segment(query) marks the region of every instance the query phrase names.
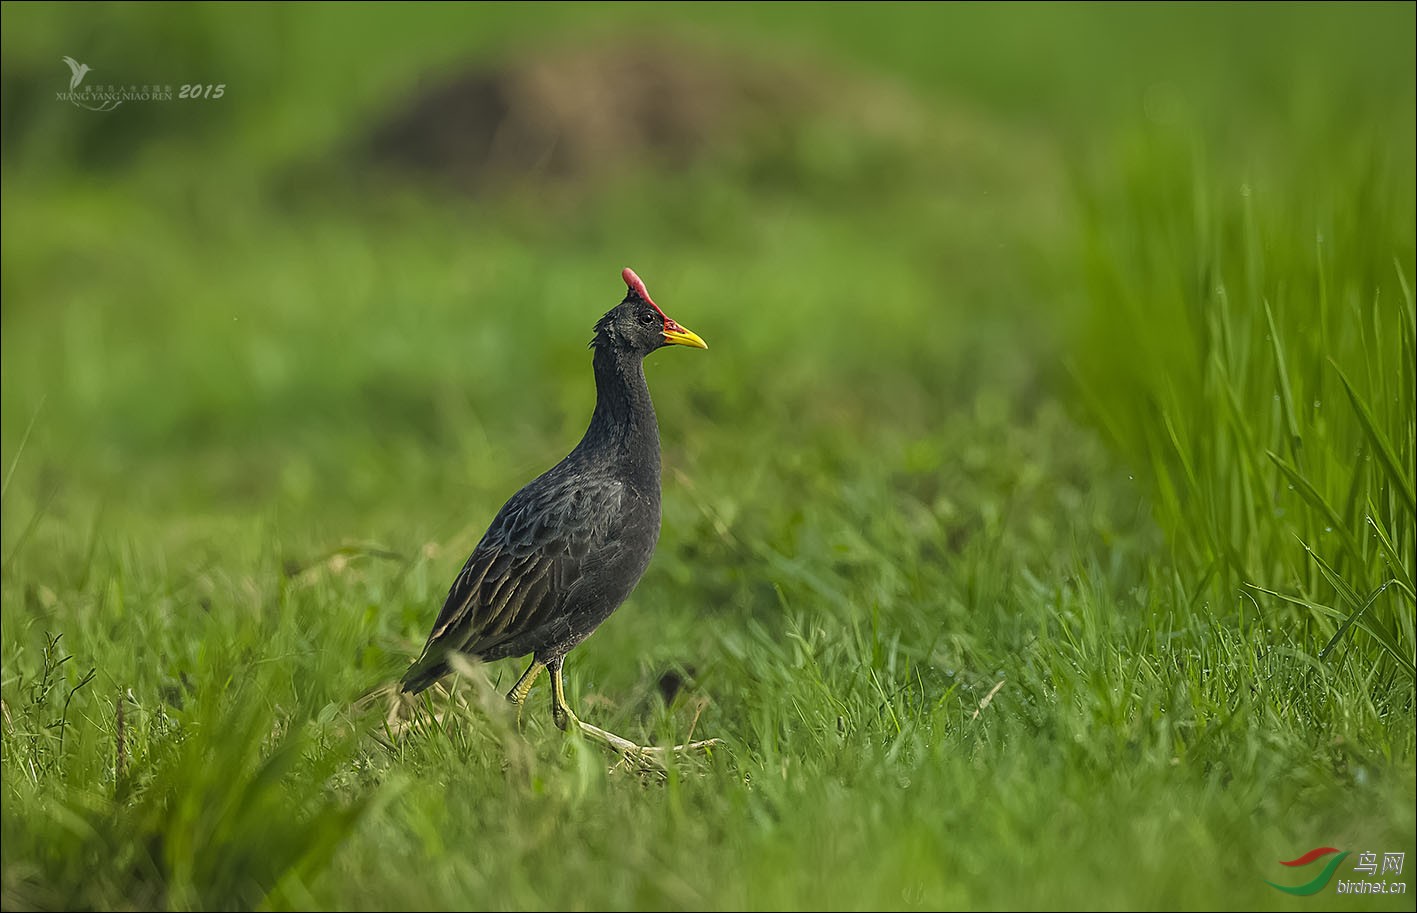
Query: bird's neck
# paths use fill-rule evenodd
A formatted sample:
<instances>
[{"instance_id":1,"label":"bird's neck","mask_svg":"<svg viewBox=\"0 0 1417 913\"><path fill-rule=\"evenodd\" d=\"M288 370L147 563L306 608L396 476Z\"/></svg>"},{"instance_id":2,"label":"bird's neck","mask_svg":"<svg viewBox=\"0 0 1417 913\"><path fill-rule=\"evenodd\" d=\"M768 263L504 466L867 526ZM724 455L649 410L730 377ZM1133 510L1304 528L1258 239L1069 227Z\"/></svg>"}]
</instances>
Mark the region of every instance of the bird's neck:
<instances>
[{"instance_id":1,"label":"bird's neck","mask_svg":"<svg viewBox=\"0 0 1417 913\"><path fill-rule=\"evenodd\" d=\"M659 479L659 442L656 417L644 372L642 356L621 354L607 347L596 347L593 361L597 398L590 424L579 448L586 456L612 462L636 481L651 483L657 492Z\"/></svg>"}]
</instances>

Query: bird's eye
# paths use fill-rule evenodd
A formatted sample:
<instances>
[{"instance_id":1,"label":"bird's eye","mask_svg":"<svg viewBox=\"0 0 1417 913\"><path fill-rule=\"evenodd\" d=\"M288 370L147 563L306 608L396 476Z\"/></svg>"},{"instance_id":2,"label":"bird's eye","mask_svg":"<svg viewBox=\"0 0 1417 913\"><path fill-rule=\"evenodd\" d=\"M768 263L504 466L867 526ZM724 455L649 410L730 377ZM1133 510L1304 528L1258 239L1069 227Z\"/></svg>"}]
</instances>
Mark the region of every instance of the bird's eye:
<instances>
[{"instance_id":1,"label":"bird's eye","mask_svg":"<svg viewBox=\"0 0 1417 913\"><path fill-rule=\"evenodd\" d=\"M646 326L652 325L655 321L655 315L648 312L642 312L640 319L642 324Z\"/></svg>"}]
</instances>

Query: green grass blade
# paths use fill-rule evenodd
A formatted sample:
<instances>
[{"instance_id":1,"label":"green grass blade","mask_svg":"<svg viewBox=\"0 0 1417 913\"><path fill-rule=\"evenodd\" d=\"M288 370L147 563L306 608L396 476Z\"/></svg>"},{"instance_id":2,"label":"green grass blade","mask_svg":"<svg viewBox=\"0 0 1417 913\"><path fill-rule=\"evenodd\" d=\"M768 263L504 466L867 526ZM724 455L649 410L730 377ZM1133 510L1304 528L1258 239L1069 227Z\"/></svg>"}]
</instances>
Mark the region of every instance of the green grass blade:
<instances>
[{"instance_id":1,"label":"green grass blade","mask_svg":"<svg viewBox=\"0 0 1417 913\"><path fill-rule=\"evenodd\" d=\"M1263 306L1274 363L1275 375L1279 388L1279 399L1291 454L1297 459L1301 449L1302 439L1295 411L1292 383L1289 376L1288 361L1286 357L1280 332L1275 323L1272 307L1268 298L1263 298Z\"/></svg>"},{"instance_id":2,"label":"green grass blade","mask_svg":"<svg viewBox=\"0 0 1417 913\"><path fill-rule=\"evenodd\" d=\"M1321 513L1330 527L1337 533L1345 548L1356 564L1361 565L1364 559L1362 552L1355 538L1339 515L1302 473L1273 451L1266 450L1266 455L1281 471L1294 487L1296 492L1309 504Z\"/></svg>"},{"instance_id":3,"label":"green grass blade","mask_svg":"<svg viewBox=\"0 0 1417 913\"><path fill-rule=\"evenodd\" d=\"M1406 510L1409 517L1417 517L1417 497L1414 493L1413 481L1406 473L1396 456L1393 447L1379 427L1371 412L1340 367L1330 360L1342 383L1367 438Z\"/></svg>"}]
</instances>

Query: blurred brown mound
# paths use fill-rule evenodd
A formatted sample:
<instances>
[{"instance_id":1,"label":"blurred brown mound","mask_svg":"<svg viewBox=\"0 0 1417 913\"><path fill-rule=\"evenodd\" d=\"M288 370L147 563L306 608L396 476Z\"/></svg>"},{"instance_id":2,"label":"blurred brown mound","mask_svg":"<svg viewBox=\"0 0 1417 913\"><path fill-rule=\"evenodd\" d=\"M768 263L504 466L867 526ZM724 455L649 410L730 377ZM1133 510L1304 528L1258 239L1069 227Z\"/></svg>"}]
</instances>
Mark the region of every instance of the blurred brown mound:
<instances>
[{"instance_id":1,"label":"blurred brown mound","mask_svg":"<svg viewBox=\"0 0 1417 913\"><path fill-rule=\"evenodd\" d=\"M497 64L455 74L414 92L367 134L367 154L378 165L443 179L467 189L518 177L554 178L574 182L643 166L678 168L706 159L733 160L794 153L805 132L837 123L845 135L890 143L911 141L922 119L917 104L900 89L868 80L847 78L812 65L701 47L658 36L585 47L554 47L517 55Z\"/></svg>"}]
</instances>

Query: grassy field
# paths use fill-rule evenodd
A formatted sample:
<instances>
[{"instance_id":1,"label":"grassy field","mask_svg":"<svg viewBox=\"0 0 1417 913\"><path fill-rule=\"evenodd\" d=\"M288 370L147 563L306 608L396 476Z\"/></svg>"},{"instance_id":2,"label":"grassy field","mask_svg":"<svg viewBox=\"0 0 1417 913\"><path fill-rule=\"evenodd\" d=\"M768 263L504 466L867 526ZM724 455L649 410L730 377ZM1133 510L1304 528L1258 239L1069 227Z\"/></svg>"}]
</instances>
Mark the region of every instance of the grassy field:
<instances>
[{"instance_id":1,"label":"grassy field","mask_svg":"<svg viewBox=\"0 0 1417 913\"><path fill-rule=\"evenodd\" d=\"M1310 908L1411 909L1417 826L1414 220L1414 7L1410 5L830 5L355 7L3 6L0 462L3 478L0 899L7 909ZM716 735L722 748L646 778L553 727L543 684L519 733L500 699L521 667L498 662L428 699L401 732L359 697L398 677L417 653L453 576L505 496L565 454L583 431L594 396L585 344L595 319L619 300L624 265L711 348L657 352L647 364L664 446L664 530L653 565L628 603L567 661L570 697L584 719L650 743ZM672 163L635 148L572 173L493 175L475 189L371 167L356 151L371 125L447 72L647 43L667 37L801 74L768 131L717 131ZM227 83L224 99L82 111L62 101L66 54L94 66L93 80ZM1322 868L1279 865L1321 845L1351 853L1334 878L1351 880L1357 853L1405 853L1401 895L1289 895Z\"/></svg>"}]
</instances>

